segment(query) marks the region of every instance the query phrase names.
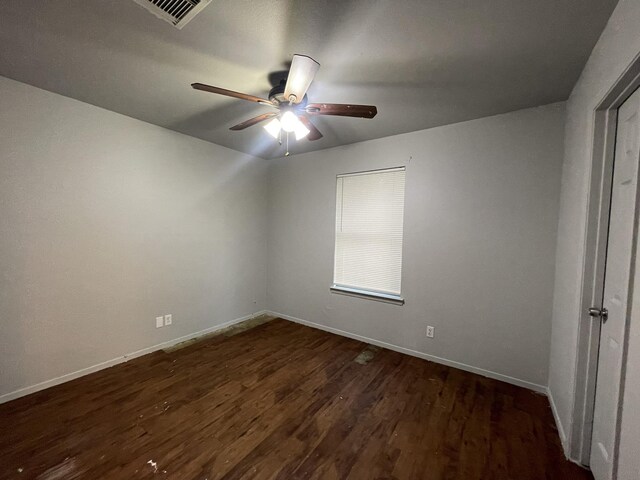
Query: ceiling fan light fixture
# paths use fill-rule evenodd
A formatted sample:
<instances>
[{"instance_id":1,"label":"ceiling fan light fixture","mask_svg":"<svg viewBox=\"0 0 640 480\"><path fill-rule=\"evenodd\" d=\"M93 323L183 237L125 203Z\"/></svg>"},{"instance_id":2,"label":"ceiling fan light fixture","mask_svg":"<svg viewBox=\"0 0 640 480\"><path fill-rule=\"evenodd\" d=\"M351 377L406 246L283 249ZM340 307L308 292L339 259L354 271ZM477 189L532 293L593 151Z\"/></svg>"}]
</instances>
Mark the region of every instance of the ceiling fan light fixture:
<instances>
[{"instance_id":1,"label":"ceiling fan light fixture","mask_svg":"<svg viewBox=\"0 0 640 480\"><path fill-rule=\"evenodd\" d=\"M281 122L277 119L279 118L274 118L274 119L263 127L270 135L276 139L280 138L279 137L280 132L281 128Z\"/></svg>"},{"instance_id":2,"label":"ceiling fan light fixture","mask_svg":"<svg viewBox=\"0 0 640 480\"><path fill-rule=\"evenodd\" d=\"M295 136L297 141L301 140L309 135L310 131L299 119L294 130Z\"/></svg>"},{"instance_id":3,"label":"ceiling fan light fixture","mask_svg":"<svg viewBox=\"0 0 640 480\"><path fill-rule=\"evenodd\" d=\"M281 127L285 132L290 133L295 132L297 125L301 123L300 121L294 113L290 111L286 111L281 117L280 122Z\"/></svg>"}]
</instances>

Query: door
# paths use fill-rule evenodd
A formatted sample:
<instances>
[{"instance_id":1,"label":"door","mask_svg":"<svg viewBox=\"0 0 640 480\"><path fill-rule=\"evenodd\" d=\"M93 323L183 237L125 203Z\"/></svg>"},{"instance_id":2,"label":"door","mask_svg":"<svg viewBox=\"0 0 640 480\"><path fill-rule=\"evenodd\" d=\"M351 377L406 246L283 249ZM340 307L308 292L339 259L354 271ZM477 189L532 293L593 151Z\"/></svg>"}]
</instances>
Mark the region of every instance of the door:
<instances>
[{"instance_id":1,"label":"door","mask_svg":"<svg viewBox=\"0 0 640 480\"><path fill-rule=\"evenodd\" d=\"M623 398L622 403L620 439L617 474L619 479L640 479L640 369L636 368L640 365L640 260L638 252L640 252L640 236L636 235L636 247L635 270L633 283L634 291L631 301L632 301L627 343L627 351Z\"/></svg>"},{"instance_id":2,"label":"door","mask_svg":"<svg viewBox=\"0 0 640 480\"><path fill-rule=\"evenodd\" d=\"M602 312L609 312L602 316L602 323L599 352L590 464L596 480L613 479L617 452L619 411L626 328L630 307L628 300L630 293L637 197L638 166L640 155L640 90L638 90L619 108L611 203Z\"/></svg>"}]
</instances>

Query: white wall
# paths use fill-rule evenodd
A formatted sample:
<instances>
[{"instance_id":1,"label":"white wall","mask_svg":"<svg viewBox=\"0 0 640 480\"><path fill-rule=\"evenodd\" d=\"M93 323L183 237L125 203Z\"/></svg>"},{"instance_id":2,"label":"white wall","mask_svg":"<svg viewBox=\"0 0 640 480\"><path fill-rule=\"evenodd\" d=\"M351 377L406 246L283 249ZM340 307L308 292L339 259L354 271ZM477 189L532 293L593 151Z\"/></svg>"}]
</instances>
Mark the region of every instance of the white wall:
<instances>
[{"instance_id":1,"label":"white wall","mask_svg":"<svg viewBox=\"0 0 640 480\"><path fill-rule=\"evenodd\" d=\"M0 396L114 358L253 313L265 307L266 287L266 162L212 144L0 77ZM156 330L155 316L172 312L174 325Z\"/></svg>"},{"instance_id":2,"label":"white wall","mask_svg":"<svg viewBox=\"0 0 640 480\"><path fill-rule=\"evenodd\" d=\"M550 363L549 388L561 427L567 437L571 432L572 423L578 326L581 319L580 305L581 287L583 283L583 271L586 221L591 162L595 108L603 99L608 91L640 52L640 2L636 0L620 0L568 101L567 108L566 133L561 193L561 200L553 310L553 324Z\"/></svg>"},{"instance_id":3,"label":"white wall","mask_svg":"<svg viewBox=\"0 0 640 480\"><path fill-rule=\"evenodd\" d=\"M553 105L295 156L275 161L269 169L268 306L276 312L347 332L494 373L500 378L541 390L547 385L556 235L563 142L564 104ZM336 174L395 166L407 166L404 252L402 290L407 304L398 306L329 293L333 271ZM435 326L435 340L425 338L426 324Z\"/></svg>"}]
</instances>

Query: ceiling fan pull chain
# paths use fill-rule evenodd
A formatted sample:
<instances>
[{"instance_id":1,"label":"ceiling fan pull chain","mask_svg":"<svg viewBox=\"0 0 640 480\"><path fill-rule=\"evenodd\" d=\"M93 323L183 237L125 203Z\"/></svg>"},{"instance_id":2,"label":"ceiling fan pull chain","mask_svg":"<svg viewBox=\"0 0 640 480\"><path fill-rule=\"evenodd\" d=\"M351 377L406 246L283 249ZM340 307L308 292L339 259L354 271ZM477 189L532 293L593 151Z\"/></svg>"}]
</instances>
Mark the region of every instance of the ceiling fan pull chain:
<instances>
[{"instance_id":1,"label":"ceiling fan pull chain","mask_svg":"<svg viewBox=\"0 0 640 480\"><path fill-rule=\"evenodd\" d=\"M288 157L290 155L289 148L289 132L286 132L286 150L285 157Z\"/></svg>"}]
</instances>

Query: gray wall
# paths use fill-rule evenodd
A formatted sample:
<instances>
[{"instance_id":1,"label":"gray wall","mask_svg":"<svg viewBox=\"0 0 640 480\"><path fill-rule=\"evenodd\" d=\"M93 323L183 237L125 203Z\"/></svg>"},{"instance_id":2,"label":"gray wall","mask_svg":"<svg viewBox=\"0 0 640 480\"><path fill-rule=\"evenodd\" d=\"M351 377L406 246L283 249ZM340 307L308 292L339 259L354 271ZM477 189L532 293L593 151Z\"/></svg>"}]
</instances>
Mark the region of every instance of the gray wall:
<instances>
[{"instance_id":1,"label":"gray wall","mask_svg":"<svg viewBox=\"0 0 640 480\"><path fill-rule=\"evenodd\" d=\"M575 369L578 326L581 319L580 299L583 276L586 219L591 163L594 120L594 111L607 92L640 52L640 2L636 0L621 0L608 23L568 101L567 110L565 149L562 180L560 216L556 257L557 261L553 310L553 323L550 362L549 389L560 425L561 434L565 443L572 427L573 403L576 375Z\"/></svg>"},{"instance_id":2,"label":"gray wall","mask_svg":"<svg viewBox=\"0 0 640 480\"><path fill-rule=\"evenodd\" d=\"M0 338L0 395L5 394L266 309L357 335L540 390L546 386L564 108L559 104L267 162L0 77L0 210L0 316L4 333ZM401 307L328 293L333 263L336 173L407 165L403 291L407 304ZM164 313L174 314L174 326L155 329L154 318ZM425 338L426 325L436 326L435 340Z\"/></svg>"},{"instance_id":3,"label":"gray wall","mask_svg":"<svg viewBox=\"0 0 640 480\"><path fill-rule=\"evenodd\" d=\"M272 311L473 367L475 371L486 370L508 380L542 390L547 384L555 251L563 141L564 104L556 104L483 119L275 160L269 170L268 305ZM335 183L336 174L401 165L407 166L403 276L403 294L407 303L402 307L330 293L334 251ZM425 338L426 325L435 325L435 339Z\"/></svg>"},{"instance_id":4,"label":"gray wall","mask_svg":"<svg viewBox=\"0 0 640 480\"><path fill-rule=\"evenodd\" d=\"M259 311L265 307L266 287L266 162L221 147L0 77L0 354L0 395ZM173 326L155 329L155 315L173 313Z\"/></svg>"}]
</instances>

